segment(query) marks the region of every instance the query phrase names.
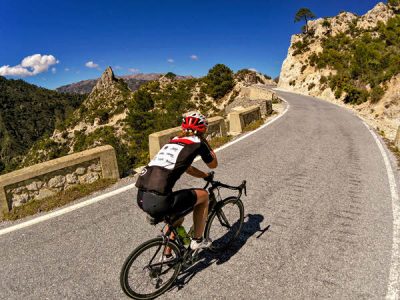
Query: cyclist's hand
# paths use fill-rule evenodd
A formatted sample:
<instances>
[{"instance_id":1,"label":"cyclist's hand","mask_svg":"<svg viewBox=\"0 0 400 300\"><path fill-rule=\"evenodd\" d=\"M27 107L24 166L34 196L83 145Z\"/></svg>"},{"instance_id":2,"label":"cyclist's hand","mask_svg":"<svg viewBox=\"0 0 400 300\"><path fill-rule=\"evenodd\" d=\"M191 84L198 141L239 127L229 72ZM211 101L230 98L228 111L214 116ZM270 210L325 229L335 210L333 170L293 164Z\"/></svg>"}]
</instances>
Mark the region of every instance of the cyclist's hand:
<instances>
[{"instance_id":1,"label":"cyclist's hand","mask_svg":"<svg viewBox=\"0 0 400 300\"><path fill-rule=\"evenodd\" d=\"M204 180L208 182L212 181L214 176L214 172L209 172L207 176L203 178Z\"/></svg>"}]
</instances>

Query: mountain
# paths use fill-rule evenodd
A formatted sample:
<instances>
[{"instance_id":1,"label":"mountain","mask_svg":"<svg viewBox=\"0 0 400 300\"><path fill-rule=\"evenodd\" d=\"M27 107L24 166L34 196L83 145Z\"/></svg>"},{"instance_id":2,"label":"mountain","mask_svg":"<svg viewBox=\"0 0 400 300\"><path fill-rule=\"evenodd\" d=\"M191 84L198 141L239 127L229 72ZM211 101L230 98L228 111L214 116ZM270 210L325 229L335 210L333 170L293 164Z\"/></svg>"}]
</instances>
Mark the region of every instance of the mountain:
<instances>
[{"instance_id":1,"label":"mountain","mask_svg":"<svg viewBox=\"0 0 400 300\"><path fill-rule=\"evenodd\" d=\"M136 91L142 85L149 81L157 80L166 74L159 73L139 73L135 74L122 76L118 77L121 78L126 82L128 86L131 91ZM82 94L88 94L91 92L99 78L97 79L92 79L80 81L79 82L66 85L56 88L56 91L63 93ZM183 80L193 78L192 76L181 76L177 75L177 80Z\"/></svg>"},{"instance_id":2,"label":"mountain","mask_svg":"<svg viewBox=\"0 0 400 300\"><path fill-rule=\"evenodd\" d=\"M397 1L391 0L389 4L379 3L364 15L360 16L347 12L342 12L338 16L317 19L308 22L309 32L298 34L292 36L288 54L282 66L278 87L304 94L319 97L334 102L346 105L356 110L391 137L395 134L400 116L400 22L400 7Z\"/></svg>"},{"instance_id":3,"label":"mountain","mask_svg":"<svg viewBox=\"0 0 400 300\"><path fill-rule=\"evenodd\" d=\"M45 135L51 135L55 129L56 125L61 123L83 102L83 97L78 95L62 94L33 85L20 80L8 80L0 76L0 172L6 172L14 168L34 143L40 139Z\"/></svg>"},{"instance_id":4,"label":"mountain","mask_svg":"<svg viewBox=\"0 0 400 300\"><path fill-rule=\"evenodd\" d=\"M62 153L72 153L105 144L110 144L115 148L120 171L123 175L134 166L139 166L148 161L148 135L154 132L177 126L181 122L182 114L194 110L198 110L209 116L225 114L224 108L238 97L244 103L246 96L241 89L254 84L265 83L271 84L272 80L261 74L248 70L242 70L234 74L226 65L218 64L209 71L208 75L202 78L184 78L171 73L158 76L158 80L151 80L144 84L136 91L132 93L124 79L115 76L111 67L106 69L87 97L68 119L56 128L51 136L45 137L33 145L18 167L22 167L45 161Z\"/></svg>"}]
</instances>

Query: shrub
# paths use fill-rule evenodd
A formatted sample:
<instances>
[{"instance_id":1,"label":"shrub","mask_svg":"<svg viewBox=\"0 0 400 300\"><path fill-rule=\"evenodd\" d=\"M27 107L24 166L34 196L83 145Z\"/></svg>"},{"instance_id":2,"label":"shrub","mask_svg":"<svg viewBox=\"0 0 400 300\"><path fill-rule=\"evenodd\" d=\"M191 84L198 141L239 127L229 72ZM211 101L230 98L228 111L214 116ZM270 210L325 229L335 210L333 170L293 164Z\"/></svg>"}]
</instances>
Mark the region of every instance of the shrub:
<instances>
[{"instance_id":1,"label":"shrub","mask_svg":"<svg viewBox=\"0 0 400 300\"><path fill-rule=\"evenodd\" d=\"M299 41L293 44L293 48L296 50L293 52L293 56L295 56L301 54L310 50L309 47L309 43L305 37L303 40L304 41Z\"/></svg>"},{"instance_id":2,"label":"shrub","mask_svg":"<svg viewBox=\"0 0 400 300\"><path fill-rule=\"evenodd\" d=\"M324 19L322 23L322 26L326 28L332 27L331 26L331 24L329 20L325 19Z\"/></svg>"},{"instance_id":3,"label":"shrub","mask_svg":"<svg viewBox=\"0 0 400 300\"><path fill-rule=\"evenodd\" d=\"M394 7L396 7L400 5L400 0L388 0L388 5Z\"/></svg>"},{"instance_id":4,"label":"shrub","mask_svg":"<svg viewBox=\"0 0 400 300\"><path fill-rule=\"evenodd\" d=\"M384 94L384 90L383 88L379 86L375 86L372 90L370 96L372 104L377 102L381 99Z\"/></svg>"},{"instance_id":5,"label":"shrub","mask_svg":"<svg viewBox=\"0 0 400 300\"><path fill-rule=\"evenodd\" d=\"M320 84L324 84L327 83L328 79L326 76L321 76L320 80Z\"/></svg>"},{"instance_id":6,"label":"shrub","mask_svg":"<svg viewBox=\"0 0 400 300\"><path fill-rule=\"evenodd\" d=\"M314 83L310 83L308 87L308 91L309 91L314 88L316 84Z\"/></svg>"}]
</instances>

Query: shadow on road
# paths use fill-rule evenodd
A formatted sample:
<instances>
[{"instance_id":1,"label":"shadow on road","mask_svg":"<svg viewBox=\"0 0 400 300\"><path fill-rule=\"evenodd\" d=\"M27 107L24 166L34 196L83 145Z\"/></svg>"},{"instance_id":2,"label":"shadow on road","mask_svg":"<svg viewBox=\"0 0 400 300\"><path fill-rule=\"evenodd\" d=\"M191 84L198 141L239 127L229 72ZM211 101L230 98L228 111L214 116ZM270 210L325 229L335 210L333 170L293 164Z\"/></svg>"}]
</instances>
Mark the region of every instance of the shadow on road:
<instances>
[{"instance_id":1,"label":"shadow on road","mask_svg":"<svg viewBox=\"0 0 400 300\"><path fill-rule=\"evenodd\" d=\"M197 274L205 269L214 263L218 265L222 264L230 260L246 243L248 239L258 232L261 232L256 238L260 237L263 233L269 229L269 225L265 229L261 229L260 225L264 218L261 214L248 214L245 218L241 232L239 236L231 247L221 253L214 253L207 251L200 253L199 260L196 264L185 270L180 274L174 286L171 287L171 289L177 288L179 290L189 283L192 278Z\"/></svg>"}]
</instances>

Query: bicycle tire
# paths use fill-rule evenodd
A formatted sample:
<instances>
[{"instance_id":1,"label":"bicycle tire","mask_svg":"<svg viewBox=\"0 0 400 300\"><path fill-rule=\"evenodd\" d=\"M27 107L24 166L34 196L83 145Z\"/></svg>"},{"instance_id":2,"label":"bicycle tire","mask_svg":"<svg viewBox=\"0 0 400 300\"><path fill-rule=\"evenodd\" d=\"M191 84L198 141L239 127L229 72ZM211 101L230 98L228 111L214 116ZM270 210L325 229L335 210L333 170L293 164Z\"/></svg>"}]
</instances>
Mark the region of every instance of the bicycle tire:
<instances>
[{"instance_id":1,"label":"bicycle tire","mask_svg":"<svg viewBox=\"0 0 400 300\"><path fill-rule=\"evenodd\" d=\"M207 222L205 232L205 238L211 238L213 242L210 248L211 251L218 252L227 249L238 236L241 230L244 220L244 207L242 201L235 197L228 197L220 202L215 206L214 210L210 215Z\"/></svg>"},{"instance_id":2,"label":"bicycle tire","mask_svg":"<svg viewBox=\"0 0 400 300\"><path fill-rule=\"evenodd\" d=\"M159 259L162 255L165 244L163 237L157 237L143 243L139 246L128 256L123 265L120 275L120 282L122 289L126 295L134 299L138 299L142 300L147 299L153 299L166 291L174 282L179 274L182 265L181 254L178 246L172 241L168 241L168 247L170 247L175 258L175 263L166 263L161 266L152 266L149 264L159 264ZM139 258L144 259L144 261L138 269L138 280L142 280L157 289L152 292L139 291L139 287L136 279L130 280L130 272L134 263L139 261ZM164 284L159 277L165 272L173 272L170 277ZM154 248L150 253L150 257L144 258L141 256L145 256L145 251ZM158 286L160 280L162 284L159 288Z\"/></svg>"}]
</instances>

